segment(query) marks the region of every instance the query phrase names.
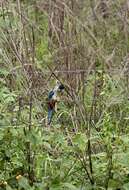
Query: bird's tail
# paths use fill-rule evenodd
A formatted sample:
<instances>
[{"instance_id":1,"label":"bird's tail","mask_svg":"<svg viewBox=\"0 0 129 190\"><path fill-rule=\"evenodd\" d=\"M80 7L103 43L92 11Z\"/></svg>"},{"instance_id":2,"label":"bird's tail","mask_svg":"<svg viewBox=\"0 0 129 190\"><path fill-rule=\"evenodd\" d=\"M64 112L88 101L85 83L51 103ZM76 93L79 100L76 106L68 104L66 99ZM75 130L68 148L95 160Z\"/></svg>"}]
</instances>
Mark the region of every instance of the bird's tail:
<instances>
[{"instance_id":1,"label":"bird's tail","mask_svg":"<svg viewBox=\"0 0 129 190\"><path fill-rule=\"evenodd\" d=\"M50 123L51 123L54 110L53 109L49 109L48 112L48 125L50 125Z\"/></svg>"}]
</instances>

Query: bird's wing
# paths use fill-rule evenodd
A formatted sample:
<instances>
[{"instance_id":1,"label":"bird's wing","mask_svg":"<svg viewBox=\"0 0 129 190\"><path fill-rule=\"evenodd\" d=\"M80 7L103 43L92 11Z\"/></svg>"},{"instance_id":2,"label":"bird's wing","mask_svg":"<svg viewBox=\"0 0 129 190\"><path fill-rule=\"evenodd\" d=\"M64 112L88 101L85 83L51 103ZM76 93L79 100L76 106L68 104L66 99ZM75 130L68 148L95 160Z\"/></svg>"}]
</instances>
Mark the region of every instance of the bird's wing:
<instances>
[{"instance_id":1,"label":"bird's wing","mask_svg":"<svg viewBox=\"0 0 129 190\"><path fill-rule=\"evenodd\" d=\"M49 100L53 98L54 92L53 90L49 92L48 97Z\"/></svg>"}]
</instances>

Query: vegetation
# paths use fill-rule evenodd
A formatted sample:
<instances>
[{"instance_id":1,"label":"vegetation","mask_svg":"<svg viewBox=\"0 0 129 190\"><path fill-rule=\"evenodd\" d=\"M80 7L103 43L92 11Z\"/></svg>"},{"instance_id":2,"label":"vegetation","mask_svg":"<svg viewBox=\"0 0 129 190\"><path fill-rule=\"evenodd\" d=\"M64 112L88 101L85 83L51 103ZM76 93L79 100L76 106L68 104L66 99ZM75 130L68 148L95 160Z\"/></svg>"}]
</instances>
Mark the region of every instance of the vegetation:
<instances>
[{"instance_id":1,"label":"vegetation","mask_svg":"<svg viewBox=\"0 0 129 190\"><path fill-rule=\"evenodd\" d=\"M127 0L61 0L1 0L0 3L0 116L0 190L104 190L129 190L129 127L128 123L129 117L129 100L128 96L129 88L129 38L129 1ZM46 125L47 111L47 102L48 92L54 87L56 79L64 84L65 90L58 103L58 108L54 116L50 127Z\"/></svg>"}]
</instances>

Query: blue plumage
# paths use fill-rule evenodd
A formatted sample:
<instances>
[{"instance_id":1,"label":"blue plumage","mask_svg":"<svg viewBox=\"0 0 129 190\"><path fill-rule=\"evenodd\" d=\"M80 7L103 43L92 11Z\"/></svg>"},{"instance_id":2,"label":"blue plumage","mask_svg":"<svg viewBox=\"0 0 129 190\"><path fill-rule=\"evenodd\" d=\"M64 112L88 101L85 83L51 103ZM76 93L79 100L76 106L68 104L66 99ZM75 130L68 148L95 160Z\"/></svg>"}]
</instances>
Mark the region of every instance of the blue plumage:
<instances>
[{"instance_id":1,"label":"blue plumage","mask_svg":"<svg viewBox=\"0 0 129 190\"><path fill-rule=\"evenodd\" d=\"M51 90L48 95L48 125L50 125L52 118L55 108L55 100L53 100L53 95L54 97L55 93L53 90Z\"/></svg>"},{"instance_id":2,"label":"blue plumage","mask_svg":"<svg viewBox=\"0 0 129 190\"><path fill-rule=\"evenodd\" d=\"M50 109L49 107L48 112L48 124L52 123L51 122L54 111L54 109Z\"/></svg>"},{"instance_id":3,"label":"blue plumage","mask_svg":"<svg viewBox=\"0 0 129 190\"><path fill-rule=\"evenodd\" d=\"M57 101L57 92L62 92L64 89L64 85L60 83L57 83L57 84L54 89L49 92L48 97L48 125L50 125L52 118L53 115L55 111L55 105Z\"/></svg>"},{"instance_id":4,"label":"blue plumage","mask_svg":"<svg viewBox=\"0 0 129 190\"><path fill-rule=\"evenodd\" d=\"M52 99L53 95L54 95L54 91L52 90L51 90L48 95L48 98L49 100Z\"/></svg>"}]
</instances>

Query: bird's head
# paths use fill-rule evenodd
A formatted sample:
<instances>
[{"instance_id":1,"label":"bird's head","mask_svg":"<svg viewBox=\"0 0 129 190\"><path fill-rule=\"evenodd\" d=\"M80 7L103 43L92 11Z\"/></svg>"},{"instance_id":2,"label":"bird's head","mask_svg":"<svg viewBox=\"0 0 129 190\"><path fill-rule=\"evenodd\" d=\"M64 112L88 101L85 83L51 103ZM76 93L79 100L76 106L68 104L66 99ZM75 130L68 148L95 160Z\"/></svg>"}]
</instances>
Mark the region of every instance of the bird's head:
<instances>
[{"instance_id":1,"label":"bird's head","mask_svg":"<svg viewBox=\"0 0 129 190\"><path fill-rule=\"evenodd\" d=\"M61 82L57 80L56 83L56 87L55 85L54 91L62 92L64 90L64 86Z\"/></svg>"}]
</instances>

